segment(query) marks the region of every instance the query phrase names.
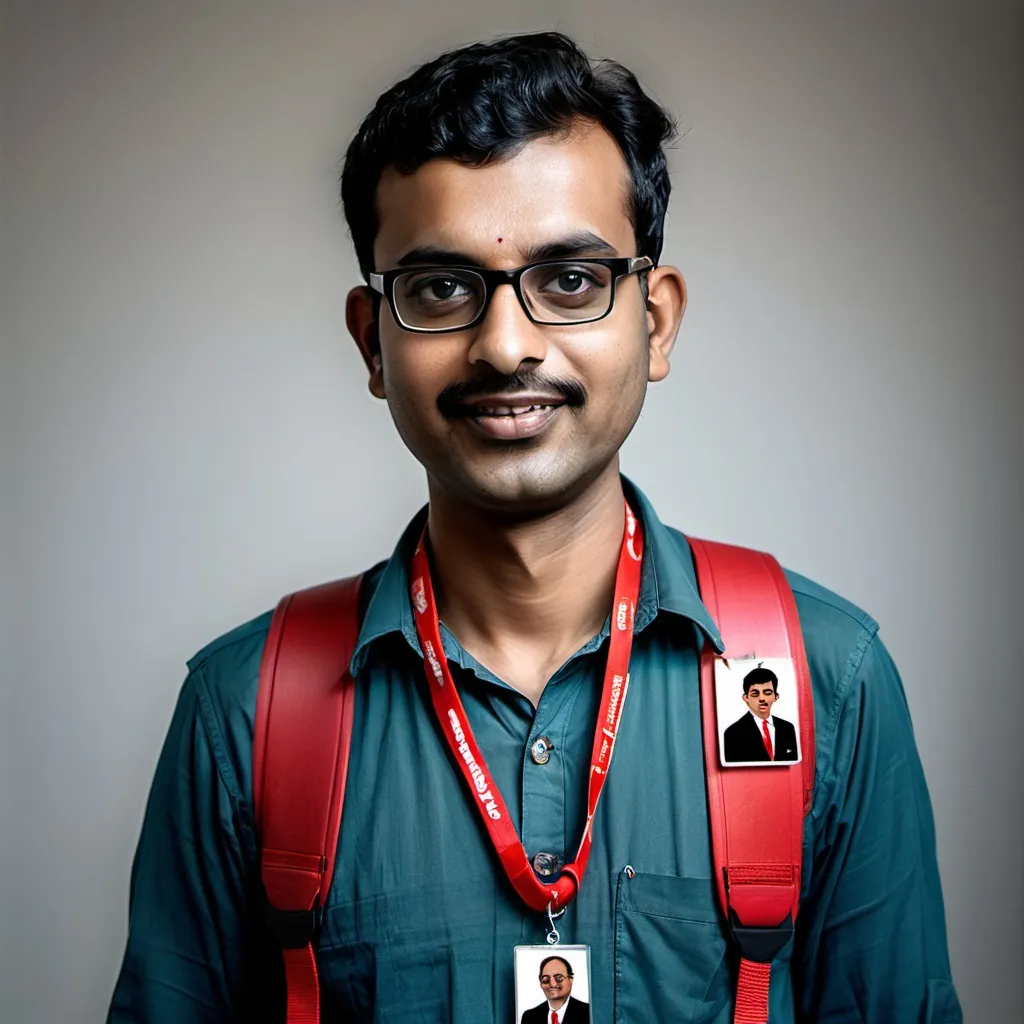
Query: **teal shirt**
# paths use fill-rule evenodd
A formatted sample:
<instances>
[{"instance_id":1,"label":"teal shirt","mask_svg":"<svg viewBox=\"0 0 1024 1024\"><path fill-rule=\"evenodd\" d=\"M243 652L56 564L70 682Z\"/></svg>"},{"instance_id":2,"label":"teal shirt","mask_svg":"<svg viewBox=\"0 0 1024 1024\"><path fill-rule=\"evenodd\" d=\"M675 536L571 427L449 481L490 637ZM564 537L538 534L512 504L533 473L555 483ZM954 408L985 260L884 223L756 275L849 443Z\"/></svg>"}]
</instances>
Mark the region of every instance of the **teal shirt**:
<instances>
[{"instance_id":1,"label":"teal shirt","mask_svg":"<svg viewBox=\"0 0 1024 1024\"><path fill-rule=\"evenodd\" d=\"M408 594L408 563L425 518L421 510L387 562L368 573L364 618L352 664L357 696L349 776L338 854L317 947L324 1021L508 1024L514 1019L513 946L545 942L546 919L524 907L505 877L439 731L429 697ZM962 1017L950 976L931 810L900 679L869 615L811 581L790 573L809 658L815 698L817 763L813 811L806 820L802 904L795 937L772 964L770 1021L958 1023ZM699 597L686 539L660 523L644 496L624 482L646 535L627 703L608 779L595 820L593 850L581 891L559 923L562 940L591 946L591 1004L594 1024L694 1021L731 1024L736 964L723 932L713 887L699 708L698 654L706 638L720 648L719 635ZM156 772L132 872L129 936L108 1020L152 1024L284 1021L280 955L261 925L262 904L252 806L251 750L259 664L270 620L268 613L216 641L192 658ZM442 627L444 648L473 729L530 857L541 850L571 860L583 829L588 768L607 649L608 624L548 681L537 707L478 662ZM535 763L529 747L541 735L554 745L547 764Z\"/></svg>"}]
</instances>

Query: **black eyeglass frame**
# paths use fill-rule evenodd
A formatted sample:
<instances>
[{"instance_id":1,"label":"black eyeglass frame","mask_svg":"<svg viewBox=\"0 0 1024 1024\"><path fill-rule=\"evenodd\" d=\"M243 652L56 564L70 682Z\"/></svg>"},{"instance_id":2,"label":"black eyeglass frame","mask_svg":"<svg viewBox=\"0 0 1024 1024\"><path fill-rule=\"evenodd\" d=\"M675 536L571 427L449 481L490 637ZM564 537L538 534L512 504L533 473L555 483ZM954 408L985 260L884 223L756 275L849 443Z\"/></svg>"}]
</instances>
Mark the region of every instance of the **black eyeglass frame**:
<instances>
[{"instance_id":1,"label":"black eyeglass frame","mask_svg":"<svg viewBox=\"0 0 1024 1024\"><path fill-rule=\"evenodd\" d=\"M480 324L485 318L495 290L503 284L512 285L523 312L532 323L542 326L578 326L595 323L607 317L614 308L616 284L620 278L654 269L654 261L648 256L630 257L592 257L548 259L527 264L511 270L494 269L462 265L416 265L400 267L369 275L369 286L385 297L397 324L405 330L416 333L433 334L453 333L470 329ZM541 320L531 313L522 293L521 279L523 274L538 267L558 264L576 265L599 264L612 271L611 292L607 310L599 316L580 320ZM397 309L394 294L395 281L403 274L430 272L458 271L475 273L484 283L485 291L480 311L471 322L455 327L430 328L411 326L404 321Z\"/></svg>"}]
</instances>

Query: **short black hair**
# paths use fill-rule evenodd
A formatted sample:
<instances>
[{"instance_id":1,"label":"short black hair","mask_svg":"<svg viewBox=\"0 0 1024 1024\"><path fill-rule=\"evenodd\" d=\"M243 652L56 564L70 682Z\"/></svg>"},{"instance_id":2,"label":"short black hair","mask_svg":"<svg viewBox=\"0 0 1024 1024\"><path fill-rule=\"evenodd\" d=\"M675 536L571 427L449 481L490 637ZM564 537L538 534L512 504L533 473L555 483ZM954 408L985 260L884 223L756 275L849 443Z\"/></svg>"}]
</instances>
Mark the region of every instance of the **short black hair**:
<instances>
[{"instance_id":1,"label":"short black hair","mask_svg":"<svg viewBox=\"0 0 1024 1024\"><path fill-rule=\"evenodd\" d=\"M539 976L543 975L544 969L547 964L555 960L557 960L565 964L567 969L567 976L571 978L573 977L573 971L570 962L562 956L558 955L552 955L541 961L539 968Z\"/></svg>"},{"instance_id":2,"label":"short black hair","mask_svg":"<svg viewBox=\"0 0 1024 1024\"><path fill-rule=\"evenodd\" d=\"M663 144L675 136L676 126L670 114L643 91L634 74L616 61L591 61L579 46L563 33L546 32L502 37L444 52L383 93L361 124L347 151L340 183L343 207L363 275L373 273L373 244L379 227L375 192L384 169L391 168L408 175L433 158L448 157L475 167L510 154L533 139L569 131L580 119L596 122L609 132L622 151L631 179L628 200L638 255L648 255L656 264L661 252L670 184Z\"/></svg>"},{"instance_id":3,"label":"short black hair","mask_svg":"<svg viewBox=\"0 0 1024 1024\"><path fill-rule=\"evenodd\" d=\"M778 682L777 675L771 670L759 665L745 676L743 682L743 690L745 697L748 693L751 685L763 685L766 683L771 683L777 692L778 688Z\"/></svg>"}]
</instances>

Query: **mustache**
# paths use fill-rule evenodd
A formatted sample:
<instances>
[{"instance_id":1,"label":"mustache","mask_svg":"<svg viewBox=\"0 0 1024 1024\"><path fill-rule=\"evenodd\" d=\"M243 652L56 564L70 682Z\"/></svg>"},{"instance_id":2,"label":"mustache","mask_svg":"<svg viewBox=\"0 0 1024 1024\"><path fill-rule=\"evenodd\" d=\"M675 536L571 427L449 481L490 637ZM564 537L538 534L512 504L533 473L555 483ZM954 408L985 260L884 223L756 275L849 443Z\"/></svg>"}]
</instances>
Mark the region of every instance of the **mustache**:
<instances>
[{"instance_id":1,"label":"mustache","mask_svg":"<svg viewBox=\"0 0 1024 1024\"><path fill-rule=\"evenodd\" d=\"M567 406L574 408L582 407L588 399L588 393L582 382L569 378L545 376L527 371L504 375L494 375L484 378L451 383L442 389L437 398L437 405L440 412L447 417L454 417L465 414L464 404L471 399L482 396L501 395L537 391L557 395L562 398Z\"/></svg>"}]
</instances>

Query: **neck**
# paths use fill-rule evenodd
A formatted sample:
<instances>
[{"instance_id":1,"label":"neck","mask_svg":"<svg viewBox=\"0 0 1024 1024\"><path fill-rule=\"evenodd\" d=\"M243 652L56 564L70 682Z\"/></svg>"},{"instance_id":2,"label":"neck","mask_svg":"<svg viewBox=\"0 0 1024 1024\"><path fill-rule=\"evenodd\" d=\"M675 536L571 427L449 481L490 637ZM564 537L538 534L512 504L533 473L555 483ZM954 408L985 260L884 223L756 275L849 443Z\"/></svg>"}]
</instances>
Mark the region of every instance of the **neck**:
<instances>
[{"instance_id":1,"label":"neck","mask_svg":"<svg viewBox=\"0 0 1024 1024\"><path fill-rule=\"evenodd\" d=\"M569 996L568 995L559 1000L548 1000L550 1008L556 1011L560 1010L568 1000Z\"/></svg>"},{"instance_id":2,"label":"neck","mask_svg":"<svg viewBox=\"0 0 1024 1024\"><path fill-rule=\"evenodd\" d=\"M623 493L616 463L573 501L553 511L521 519L501 517L431 489L428 527L434 566L434 584L441 618L462 644L476 658L536 703L549 676L600 629L610 610L624 524Z\"/></svg>"}]
</instances>

